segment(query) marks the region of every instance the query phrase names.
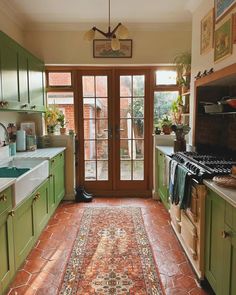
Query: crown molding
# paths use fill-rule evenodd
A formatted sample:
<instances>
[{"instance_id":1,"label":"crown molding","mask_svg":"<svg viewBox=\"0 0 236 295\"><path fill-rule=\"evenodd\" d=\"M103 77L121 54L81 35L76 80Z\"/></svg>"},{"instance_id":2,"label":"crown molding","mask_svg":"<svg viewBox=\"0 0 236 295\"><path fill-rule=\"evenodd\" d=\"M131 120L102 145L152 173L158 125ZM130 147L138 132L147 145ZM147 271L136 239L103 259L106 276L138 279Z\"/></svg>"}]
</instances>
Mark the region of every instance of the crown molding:
<instances>
[{"instance_id":1,"label":"crown molding","mask_svg":"<svg viewBox=\"0 0 236 295\"><path fill-rule=\"evenodd\" d=\"M197 9L203 1L204 0L189 0L187 3L185 8L193 14Z\"/></svg>"},{"instance_id":2,"label":"crown molding","mask_svg":"<svg viewBox=\"0 0 236 295\"><path fill-rule=\"evenodd\" d=\"M81 32L86 31L92 28L95 24L91 23L26 23L24 27L24 31L83 31ZM189 32L192 28L191 23L123 23L129 30L130 31L184 31ZM101 30L106 30L107 26L107 24L101 23L96 23L96 27L103 29ZM116 25L118 23L115 23L110 25L112 25L112 27Z\"/></svg>"},{"instance_id":3,"label":"crown molding","mask_svg":"<svg viewBox=\"0 0 236 295\"><path fill-rule=\"evenodd\" d=\"M25 23L26 23L24 19L18 15L17 10L8 2L10 1L5 0L1 0L0 3L0 11L4 13L7 17L21 29L24 29Z\"/></svg>"}]
</instances>

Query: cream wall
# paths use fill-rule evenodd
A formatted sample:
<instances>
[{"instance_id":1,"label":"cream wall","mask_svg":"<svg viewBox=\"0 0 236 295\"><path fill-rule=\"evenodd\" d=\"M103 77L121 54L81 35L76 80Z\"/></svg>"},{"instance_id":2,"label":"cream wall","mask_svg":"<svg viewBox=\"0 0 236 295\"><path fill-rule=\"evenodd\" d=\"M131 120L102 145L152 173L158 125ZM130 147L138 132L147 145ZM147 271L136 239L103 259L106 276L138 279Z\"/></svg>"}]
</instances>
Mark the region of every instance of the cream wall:
<instances>
[{"instance_id":1,"label":"cream wall","mask_svg":"<svg viewBox=\"0 0 236 295\"><path fill-rule=\"evenodd\" d=\"M0 31L2 31L8 35L19 43L23 45L24 35L23 31L21 28L14 20L11 16L6 14L1 8L1 4L0 6Z\"/></svg>"},{"instance_id":2,"label":"cream wall","mask_svg":"<svg viewBox=\"0 0 236 295\"><path fill-rule=\"evenodd\" d=\"M202 55L200 53L200 44L201 20L214 6L214 0L203 0L197 10L193 13L192 26L192 68L191 73L192 71L191 96L190 119L190 123L192 127L193 122L194 104L194 76L200 71L202 72L207 69L214 68L214 71L216 71L232 64L236 62L236 45L233 46L233 51L232 55L219 62L215 63L214 60L214 52L213 48L210 52ZM220 21L216 26L216 29L221 23Z\"/></svg>"},{"instance_id":3,"label":"cream wall","mask_svg":"<svg viewBox=\"0 0 236 295\"><path fill-rule=\"evenodd\" d=\"M87 42L83 40L83 36L84 32L80 31L29 31L25 32L25 46L36 55L43 59L46 64L127 64L148 64L173 63L173 58L177 52L191 49L191 29L179 30L176 28L165 30L163 27L160 31L132 31L130 36L133 40L133 58L121 59L123 58L104 58L93 58L92 46L92 42Z\"/></svg>"}]
</instances>

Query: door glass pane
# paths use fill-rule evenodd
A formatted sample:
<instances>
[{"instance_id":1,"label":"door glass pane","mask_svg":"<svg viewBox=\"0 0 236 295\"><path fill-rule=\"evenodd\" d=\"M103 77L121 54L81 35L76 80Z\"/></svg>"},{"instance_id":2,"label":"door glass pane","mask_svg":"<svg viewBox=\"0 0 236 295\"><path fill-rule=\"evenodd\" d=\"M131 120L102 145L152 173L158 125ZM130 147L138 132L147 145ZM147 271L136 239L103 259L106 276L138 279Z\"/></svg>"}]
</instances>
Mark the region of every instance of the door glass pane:
<instances>
[{"instance_id":1,"label":"door glass pane","mask_svg":"<svg viewBox=\"0 0 236 295\"><path fill-rule=\"evenodd\" d=\"M132 155L132 140L120 140L120 159L131 159Z\"/></svg>"},{"instance_id":2,"label":"door glass pane","mask_svg":"<svg viewBox=\"0 0 236 295\"><path fill-rule=\"evenodd\" d=\"M145 77L144 75L137 75L133 76L133 96L144 96Z\"/></svg>"},{"instance_id":3,"label":"door glass pane","mask_svg":"<svg viewBox=\"0 0 236 295\"><path fill-rule=\"evenodd\" d=\"M84 150L85 160L95 160L96 158L96 144L94 140L92 141L84 141Z\"/></svg>"},{"instance_id":4,"label":"door glass pane","mask_svg":"<svg viewBox=\"0 0 236 295\"><path fill-rule=\"evenodd\" d=\"M132 102L131 98L120 98L120 117L122 118L126 118L131 116L132 110Z\"/></svg>"},{"instance_id":5,"label":"door glass pane","mask_svg":"<svg viewBox=\"0 0 236 295\"><path fill-rule=\"evenodd\" d=\"M95 139L95 120L84 120L84 138L87 139Z\"/></svg>"},{"instance_id":6,"label":"door glass pane","mask_svg":"<svg viewBox=\"0 0 236 295\"><path fill-rule=\"evenodd\" d=\"M133 180L144 180L144 162L142 161L133 161Z\"/></svg>"},{"instance_id":7,"label":"door glass pane","mask_svg":"<svg viewBox=\"0 0 236 295\"><path fill-rule=\"evenodd\" d=\"M96 97L106 97L108 96L107 89L107 76L96 76Z\"/></svg>"},{"instance_id":8,"label":"door glass pane","mask_svg":"<svg viewBox=\"0 0 236 295\"><path fill-rule=\"evenodd\" d=\"M132 76L120 76L120 96L123 97L130 97L132 93Z\"/></svg>"},{"instance_id":9,"label":"door glass pane","mask_svg":"<svg viewBox=\"0 0 236 295\"><path fill-rule=\"evenodd\" d=\"M95 181L96 179L96 161L85 161L85 180L90 181Z\"/></svg>"},{"instance_id":10,"label":"door glass pane","mask_svg":"<svg viewBox=\"0 0 236 295\"><path fill-rule=\"evenodd\" d=\"M108 120L96 120L96 135L97 139L102 139L100 138L107 139L108 137Z\"/></svg>"},{"instance_id":11,"label":"door glass pane","mask_svg":"<svg viewBox=\"0 0 236 295\"><path fill-rule=\"evenodd\" d=\"M133 147L134 145L133 150L134 148L133 155L133 159L140 159L138 160L142 159L143 161L144 157L144 140L134 140L133 143Z\"/></svg>"},{"instance_id":12,"label":"door glass pane","mask_svg":"<svg viewBox=\"0 0 236 295\"><path fill-rule=\"evenodd\" d=\"M120 161L120 179L123 180L131 180L132 178L131 179L132 169L132 161Z\"/></svg>"},{"instance_id":13,"label":"door glass pane","mask_svg":"<svg viewBox=\"0 0 236 295\"><path fill-rule=\"evenodd\" d=\"M104 118L108 118L108 102L107 98L96 98L96 118L99 119Z\"/></svg>"},{"instance_id":14,"label":"door glass pane","mask_svg":"<svg viewBox=\"0 0 236 295\"><path fill-rule=\"evenodd\" d=\"M142 97L140 98L134 98L133 101L133 112L132 116L138 118L143 118L144 116L144 98Z\"/></svg>"},{"instance_id":15,"label":"door glass pane","mask_svg":"<svg viewBox=\"0 0 236 295\"><path fill-rule=\"evenodd\" d=\"M97 161L97 179L101 181L108 180L108 161Z\"/></svg>"},{"instance_id":16,"label":"door glass pane","mask_svg":"<svg viewBox=\"0 0 236 295\"><path fill-rule=\"evenodd\" d=\"M124 138L125 140L125 138L132 139L132 131L133 133L132 126L132 120L130 119L124 119L120 120L120 138Z\"/></svg>"},{"instance_id":17,"label":"door glass pane","mask_svg":"<svg viewBox=\"0 0 236 295\"><path fill-rule=\"evenodd\" d=\"M91 98L87 98L83 100L83 114L84 118L95 118L96 113L95 112L95 99Z\"/></svg>"},{"instance_id":18,"label":"door glass pane","mask_svg":"<svg viewBox=\"0 0 236 295\"><path fill-rule=\"evenodd\" d=\"M95 97L95 83L94 76L83 76L82 80L83 90L83 97Z\"/></svg>"},{"instance_id":19,"label":"door glass pane","mask_svg":"<svg viewBox=\"0 0 236 295\"><path fill-rule=\"evenodd\" d=\"M97 140L97 159L100 160L108 160L108 141L106 140Z\"/></svg>"},{"instance_id":20,"label":"door glass pane","mask_svg":"<svg viewBox=\"0 0 236 295\"><path fill-rule=\"evenodd\" d=\"M144 119L133 119L133 133L134 131L133 137L134 139L139 138L144 138Z\"/></svg>"}]
</instances>

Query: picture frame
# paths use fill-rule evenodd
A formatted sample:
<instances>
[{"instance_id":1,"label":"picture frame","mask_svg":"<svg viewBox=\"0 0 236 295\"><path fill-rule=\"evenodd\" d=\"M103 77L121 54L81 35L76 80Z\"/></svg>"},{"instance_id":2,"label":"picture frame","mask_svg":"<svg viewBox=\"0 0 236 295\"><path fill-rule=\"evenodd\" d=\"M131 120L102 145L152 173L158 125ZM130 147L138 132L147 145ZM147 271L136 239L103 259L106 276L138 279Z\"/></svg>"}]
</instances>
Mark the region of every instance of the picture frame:
<instances>
[{"instance_id":1,"label":"picture frame","mask_svg":"<svg viewBox=\"0 0 236 295\"><path fill-rule=\"evenodd\" d=\"M22 122L20 125L20 129L23 130L27 131L26 132L26 135L36 135L35 132L35 123L33 122Z\"/></svg>"},{"instance_id":2,"label":"picture frame","mask_svg":"<svg viewBox=\"0 0 236 295\"><path fill-rule=\"evenodd\" d=\"M201 21L201 34L200 51L201 55L206 53L210 51L213 47L214 33L214 9L211 9L205 16Z\"/></svg>"},{"instance_id":3,"label":"picture frame","mask_svg":"<svg viewBox=\"0 0 236 295\"><path fill-rule=\"evenodd\" d=\"M236 0L215 0L215 21L216 23L224 17L236 4Z\"/></svg>"},{"instance_id":4,"label":"picture frame","mask_svg":"<svg viewBox=\"0 0 236 295\"><path fill-rule=\"evenodd\" d=\"M111 40L105 39L94 39L93 42L93 57L96 58L132 58L132 39L125 39L119 40L120 42L120 50L114 51L111 48Z\"/></svg>"},{"instance_id":5,"label":"picture frame","mask_svg":"<svg viewBox=\"0 0 236 295\"><path fill-rule=\"evenodd\" d=\"M232 50L233 46L232 41L232 17L231 17L227 19L215 30L214 43L214 62L218 62L232 54Z\"/></svg>"}]
</instances>

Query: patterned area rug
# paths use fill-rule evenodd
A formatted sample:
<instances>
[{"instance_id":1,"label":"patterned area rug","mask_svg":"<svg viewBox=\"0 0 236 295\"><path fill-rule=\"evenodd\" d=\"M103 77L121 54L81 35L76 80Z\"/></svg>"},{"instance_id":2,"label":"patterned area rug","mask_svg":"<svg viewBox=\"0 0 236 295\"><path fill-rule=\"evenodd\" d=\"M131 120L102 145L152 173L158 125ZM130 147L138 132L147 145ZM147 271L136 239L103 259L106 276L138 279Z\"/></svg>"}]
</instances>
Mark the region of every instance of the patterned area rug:
<instances>
[{"instance_id":1,"label":"patterned area rug","mask_svg":"<svg viewBox=\"0 0 236 295\"><path fill-rule=\"evenodd\" d=\"M128 294L137 295L156 295L163 294L162 291L152 252L145 229L140 208L120 207L105 207L101 208L89 208L85 209L80 228L68 262L59 295L79 294L83 295L98 294L115 294L124 295Z\"/></svg>"}]
</instances>

